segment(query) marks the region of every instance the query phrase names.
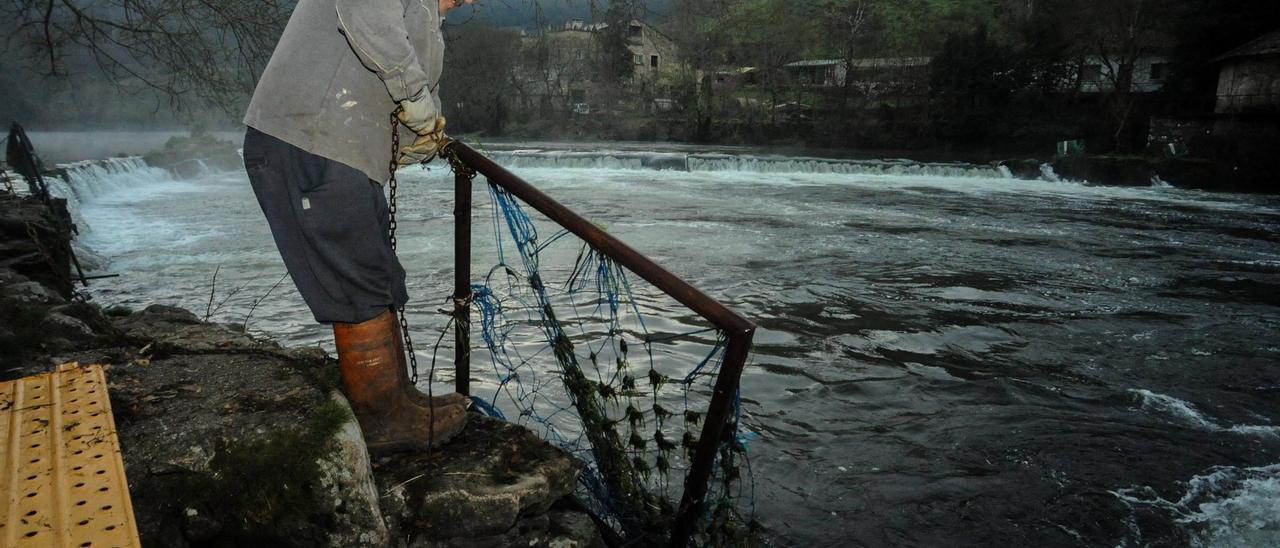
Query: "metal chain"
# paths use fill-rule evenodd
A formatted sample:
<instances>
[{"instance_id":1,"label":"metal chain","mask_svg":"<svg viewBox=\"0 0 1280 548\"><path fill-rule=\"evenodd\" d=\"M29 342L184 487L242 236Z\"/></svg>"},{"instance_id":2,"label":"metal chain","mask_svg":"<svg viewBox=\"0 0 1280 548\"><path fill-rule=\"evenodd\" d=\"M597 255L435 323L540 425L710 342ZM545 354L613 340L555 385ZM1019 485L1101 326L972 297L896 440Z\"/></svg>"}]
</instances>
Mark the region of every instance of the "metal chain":
<instances>
[{"instance_id":1,"label":"metal chain","mask_svg":"<svg viewBox=\"0 0 1280 548\"><path fill-rule=\"evenodd\" d=\"M397 189L398 185L396 175L400 149L400 142L398 129L399 121L399 115L402 109L398 107L390 114L390 121L392 145L389 166L390 177L388 182L389 188L389 242L394 255L398 244L396 235L397 227ZM400 327L411 370L410 375L411 382L416 385L419 379L417 359L404 306L399 306L397 310Z\"/></svg>"}]
</instances>

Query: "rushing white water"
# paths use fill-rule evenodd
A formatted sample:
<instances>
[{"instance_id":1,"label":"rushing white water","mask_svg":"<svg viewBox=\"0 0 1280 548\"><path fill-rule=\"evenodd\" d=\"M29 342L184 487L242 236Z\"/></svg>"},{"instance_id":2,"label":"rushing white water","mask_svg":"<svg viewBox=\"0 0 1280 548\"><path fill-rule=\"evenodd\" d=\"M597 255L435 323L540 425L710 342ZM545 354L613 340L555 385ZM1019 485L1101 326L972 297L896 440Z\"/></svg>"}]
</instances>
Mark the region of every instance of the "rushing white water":
<instances>
[{"instance_id":1,"label":"rushing white water","mask_svg":"<svg viewBox=\"0 0 1280 548\"><path fill-rule=\"evenodd\" d=\"M957 163L921 163L908 160L853 160L807 157L791 157L724 154L701 154L677 152L597 151L563 151L532 149L521 149L509 151L493 151L490 156L498 163L512 169L526 169L533 168L631 170L643 169L694 172L742 172L757 173L874 175L954 177L1013 178L1006 166L981 166Z\"/></svg>"},{"instance_id":2,"label":"rushing white water","mask_svg":"<svg viewBox=\"0 0 1280 548\"><path fill-rule=\"evenodd\" d=\"M1138 397L1143 409L1165 415L1178 422L1190 427L1209 431L1230 432L1247 435L1280 437L1280 426L1266 425L1234 425L1224 426L1217 421L1205 415L1192 404L1178 398L1141 389L1128 391Z\"/></svg>"},{"instance_id":3,"label":"rushing white water","mask_svg":"<svg viewBox=\"0 0 1280 548\"><path fill-rule=\"evenodd\" d=\"M1144 487L1115 490L1113 494L1131 507L1146 507L1175 516L1176 521L1190 529L1192 545L1202 547L1249 547L1280 546L1280 464L1259 467L1215 467L1205 474L1196 476L1187 481L1185 492L1175 500L1163 498L1151 488Z\"/></svg>"},{"instance_id":4,"label":"rushing white water","mask_svg":"<svg viewBox=\"0 0 1280 548\"><path fill-rule=\"evenodd\" d=\"M145 193L161 190L176 183L166 170L148 166L139 156L90 161L84 161L58 166L65 170L65 177L48 177L47 181L52 195L67 199L68 208L82 235L92 230L92 224L80 214L82 206L107 196L117 200L128 194Z\"/></svg>"},{"instance_id":5,"label":"rushing white water","mask_svg":"<svg viewBox=\"0 0 1280 548\"><path fill-rule=\"evenodd\" d=\"M1104 187L1058 181L1048 168L1042 180L1013 180L1005 170L984 166L635 150L556 152L542 147L492 153L502 164L760 325L751 366L742 378L745 426L761 436L751 443L757 506L766 525L788 545L907 545L976 544L1117 544L1113 529L1085 530L1080 520L1116 525L1127 518L1095 503L1097 493L1112 492L1128 505L1158 510L1164 524L1207 545L1274 545L1276 489L1277 434L1280 348L1273 344L1280 280L1280 200L1273 197L1207 193L1171 188ZM312 322L288 279L272 290L285 271L243 172L213 173L179 181L132 158L78 166L63 189L87 230L81 242L104 255L119 278L90 287L102 304L173 304L270 334L287 344L327 344L327 329ZM416 340L433 340L446 320L436 313L451 291L453 177L440 167L401 173L400 256L408 271ZM488 202L481 179L476 182L473 273L484 273L495 263ZM679 307L645 309L654 330L679 333L704 326ZM571 268L577 244L547 251L543 269ZM1131 486L1173 484L1201 493L1183 504L1180 496ZM703 355L674 347L672 357L694 363ZM853 518L830 526L832 513Z\"/></svg>"}]
</instances>

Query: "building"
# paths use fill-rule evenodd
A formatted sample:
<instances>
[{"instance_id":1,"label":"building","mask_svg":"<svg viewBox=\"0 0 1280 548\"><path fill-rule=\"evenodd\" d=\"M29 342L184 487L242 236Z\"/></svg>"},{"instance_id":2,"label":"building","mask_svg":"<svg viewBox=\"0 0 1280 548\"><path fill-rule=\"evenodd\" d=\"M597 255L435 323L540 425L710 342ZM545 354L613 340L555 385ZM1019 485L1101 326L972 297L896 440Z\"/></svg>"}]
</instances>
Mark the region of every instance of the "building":
<instances>
[{"instance_id":1,"label":"building","mask_svg":"<svg viewBox=\"0 0 1280 548\"><path fill-rule=\"evenodd\" d=\"M677 62L677 48L672 40L652 26L637 20L632 20L629 25L627 36L627 48L631 52L634 68L633 77L655 80L670 72L668 68L675 67Z\"/></svg>"},{"instance_id":2,"label":"building","mask_svg":"<svg viewBox=\"0 0 1280 548\"><path fill-rule=\"evenodd\" d=\"M669 110L672 106L666 84L669 77L678 66L677 48L669 38L652 26L637 20L629 22L625 35L627 51L634 66L630 79L624 82L621 90L608 78L610 59L606 59L602 39L609 26L604 23L587 24L582 19L574 19L557 28L539 34L525 33L522 41L525 61L521 66L521 102L529 108L537 107L581 115L596 113L616 107L633 108L624 104L640 98L650 109Z\"/></svg>"},{"instance_id":3,"label":"building","mask_svg":"<svg viewBox=\"0 0 1280 548\"><path fill-rule=\"evenodd\" d=\"M852 87L868 97L901 96L921 95L927 90L932 57L891 57L887 58L858 58L847 64L843 59L823 59L795 61L784 66L785 71L793 81L802 86L814 88L836 88L846 85L846 79Z\"/></svg>"},{"instance_id":4,"label":"building","mask_svg":"<svg viewBox=\"0 0 1280 548\"><path fill-rule=\"evenodd\" d=\"M784 69L793 81L803 86L826 87L837 87L843 85L848 72L844 61L840 59L813 59L798 61L785 65Z\"/></svg>"},{"instance_id":5,"label":"building","mask_svg":"<svg viewBox=\"0 0 1280 548\"><path fill-rule=\"evenodd\" d=\"M1088 56L1081 62L1076 83L1078 91L1085 93L1109 93L1115 90L1121 65L1117 60L1104 58L1099 56ZM1133 70L1130 91L1137 93L1153 93L1162 90L1170 74L1171 65L1168 58L1158 55L1142 55L1133 61Z\"/></svg>"},{"instance_id":6,"label":"building","mask_svg":"<svg viewBox=\"0 0 1280 548\"><path fill-rule=\"evenodd\" d=\"M1274 113L1280 112L1280 29L1246 44L1215 59L1219 67L1219 79L1215 112L1219 114Z\"/></svg>"}]
</instances>

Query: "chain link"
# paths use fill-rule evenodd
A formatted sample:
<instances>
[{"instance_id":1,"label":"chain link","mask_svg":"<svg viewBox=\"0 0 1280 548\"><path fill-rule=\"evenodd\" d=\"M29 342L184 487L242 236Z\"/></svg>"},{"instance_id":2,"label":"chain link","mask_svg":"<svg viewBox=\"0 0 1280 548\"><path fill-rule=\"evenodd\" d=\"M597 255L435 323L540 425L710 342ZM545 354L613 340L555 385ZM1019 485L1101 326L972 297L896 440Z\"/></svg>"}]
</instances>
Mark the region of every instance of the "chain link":
<instances>
[{"instance_id":1,"label":"chain link","mask_svg":"<svg viewBox=\"0 0 1280 548\"><path fill-rule=\"evenodd\" d=\"M399 124L399 115L402 109L398 107L390 115L391 138L392 142L391 157L389 164L389 242L394 255L397 248L398 242L396 237L397 225L397 196L398 184L396 176L400 151ZM419 379L417 357L415 352L404 306L399 306L397 310L401 332L410 367L410 381L416 385Z\"/></svg>"}]
</instances>

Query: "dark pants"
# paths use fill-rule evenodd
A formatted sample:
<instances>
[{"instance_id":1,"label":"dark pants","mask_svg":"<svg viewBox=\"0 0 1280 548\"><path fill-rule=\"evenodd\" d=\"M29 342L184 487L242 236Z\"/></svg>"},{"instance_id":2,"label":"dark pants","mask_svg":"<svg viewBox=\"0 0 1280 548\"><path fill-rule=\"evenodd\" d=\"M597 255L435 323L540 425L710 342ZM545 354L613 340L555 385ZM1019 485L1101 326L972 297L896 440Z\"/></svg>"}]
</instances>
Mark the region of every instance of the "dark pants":
<instances>
[{"instance_id":1,"label":"dark pants","mask_svg":"<svg viewBox=\"0 0 1280 548\"><path fill-rule=\"evenodd\" d=\"M371 319L391 307L403 306L408 299L404 271L389 243L388 205L381 186L357 169L310 153L249 127L244 141L244 162L252 186L289 273L316 320L323 323L337 322L356 323Z\"/></svg>"}]
</instances>

